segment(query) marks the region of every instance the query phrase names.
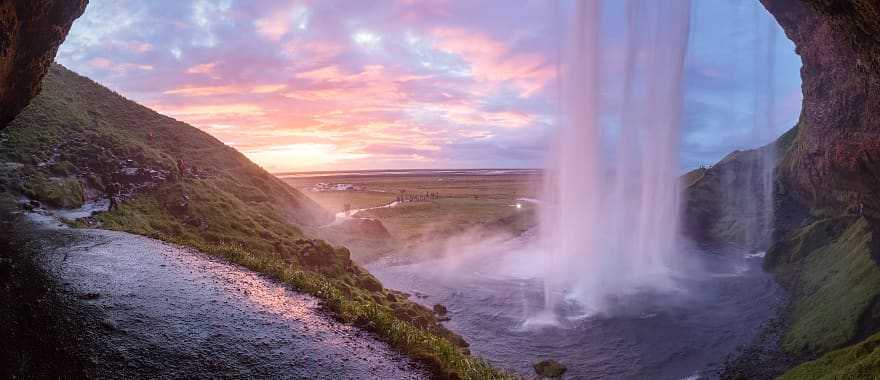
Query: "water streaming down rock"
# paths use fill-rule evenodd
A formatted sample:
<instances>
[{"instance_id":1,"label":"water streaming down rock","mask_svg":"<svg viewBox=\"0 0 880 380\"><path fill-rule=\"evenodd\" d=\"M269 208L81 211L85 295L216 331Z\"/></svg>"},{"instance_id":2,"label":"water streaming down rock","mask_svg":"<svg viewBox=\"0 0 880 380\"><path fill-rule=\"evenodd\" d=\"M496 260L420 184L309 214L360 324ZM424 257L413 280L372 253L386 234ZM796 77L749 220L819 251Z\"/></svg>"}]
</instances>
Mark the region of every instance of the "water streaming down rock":
<instances>
[{"instance_id":1,"label":"water streaming down rock","mask_svg":"<svg viewBox=\"0 0 880 380\"><path fill-rule=\"evenodd\" d=\"M760 4L753 4L751 10L738 17L740 24L745 25L745 33L750 33L751 54L743 54L739 64L750 71L751 78L743 81L743 98L751 98L752 103L743 110L750 115L750 121L742 128L746 131L745 140L754 145L768 144L754 149L734 152L723 160L730 169L722 171L723 183L720 203L725 205L719 229L724 230L729 240L728 244L758 251L765 250L772 236L774 217L774 190L777 153L776 146L771 142L776 138L775 121L775 85L774 81L776 32L777 26L765 17L760 17L760 12L765 12Z\"/></svg>"},{"instance_id":2,"label":"water streaming down rock","mask_svg":"<svg viewBox=\"0 0 880 380\"><path fill-rule=\"evenodd\" d=\"M753 72L754 80L752 141L769 142L777 137L774 132L775 118L775 88L774 81L776 26L772 21L757 16L759 12L765 11L760 4L754 4L754 17L756 37ZM754 221L747 232L746 242L756 249L765 249L773 232L775 171L777 154L775 145L771 143L757 150L756 164L750 167L748 179L751 191L739 192L747 195L743 205L754 217Z\"/></svg>"},{"instance_id":3,"label":"water streaming down rock","mask_svg":"<svg viewBox=\"0 0 880 380\"><path fill-rule=\"evenodd\" d=\"M610 68L609 75L625 75L622 112L615 119L619 120L613 152L607 155L602 143L606 128L599 121L609 116L610 110L602 107L599 94L603 91L599 59L603 53L600 44L602 1L576 2L560 67L562 123L546 179L545 197L548 205L541 213L541 226L545 265L545 307L551 316L570 299L588 312L605 311L609 301L626 294L648 290L670 289L673 285L670 268L674 259L679 215L679 148L682 100L682 74L689 32L690 0L664 1L632 0L627 3L627 38L626 63L622 74Z\"/></svg>"}]
</instances>

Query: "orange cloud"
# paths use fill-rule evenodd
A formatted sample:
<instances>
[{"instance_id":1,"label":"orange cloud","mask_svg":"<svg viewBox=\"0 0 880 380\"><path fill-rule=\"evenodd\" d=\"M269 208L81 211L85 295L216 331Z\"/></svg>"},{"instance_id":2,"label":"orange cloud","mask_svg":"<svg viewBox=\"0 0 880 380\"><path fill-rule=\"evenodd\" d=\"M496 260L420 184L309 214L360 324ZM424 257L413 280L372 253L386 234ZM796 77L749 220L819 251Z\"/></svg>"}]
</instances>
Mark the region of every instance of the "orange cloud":
<instances>
[{"instance_id":1,"label":"orange cloud","mask_svg":"<svg viewBox=\"0 0 880 380\"><path fill-rule=\"evenodd\" d=\"M232 86L204 86L202 87L184 87L163 92L163 94L189 96L211 96L218 95L235 94L240 92L239 88Z\"/></svg>"},{"instance_id":2,"label":"orange cloud","mask_svg":"<svg viewBox=\"0 0 880 380\"><path fill-rule=\"evenodd\" d=\"M283 84L267 84L263 85L257 85L252 87L251 93L260 94L266 94L279 92L287 88L287 85Z\"/></svg>"},{"instance_id":3,"label":"orange cloud","mask_svg":"<svg viewBox=\"0 0 880 380\"><path fill-rule=\"evenodd\" d=\"M331 144L301 143L245 150L242 153L255 162L261 162L266 169L271 171L290 170L289 162L298 162L305 163L307 167L317 167L347 161L360 160L370 158L370 154L352 151L343 147Z\"/></svg>"},{"instance_id":4,"label":"orange cloud","mask_svg":"<svg viewBox=\"0 0 880 380\"><path fill-rule=\"evenodd\" d=\"M186 70L186 73L191 74L209 74L213 72L215 68L217 63L213 62L214 63L209 63L201 64L191 67Z\"/></svg>"},{"instance_id":5,"label":"orange cloud","mask_svg":"<svg viewBox=\"0 0 880 380\"><path fill-rule=\"evenodd\" d=\"M179 117L189 120L197 120L202 121L207 120L218 119L222 117L235 117L262 116L267 115L261 106L254 104L234 103L232 104L194 105L175 107L168 107L161 105L151 107L162 113L175 117Z\"/></svg>"}]
</instances>

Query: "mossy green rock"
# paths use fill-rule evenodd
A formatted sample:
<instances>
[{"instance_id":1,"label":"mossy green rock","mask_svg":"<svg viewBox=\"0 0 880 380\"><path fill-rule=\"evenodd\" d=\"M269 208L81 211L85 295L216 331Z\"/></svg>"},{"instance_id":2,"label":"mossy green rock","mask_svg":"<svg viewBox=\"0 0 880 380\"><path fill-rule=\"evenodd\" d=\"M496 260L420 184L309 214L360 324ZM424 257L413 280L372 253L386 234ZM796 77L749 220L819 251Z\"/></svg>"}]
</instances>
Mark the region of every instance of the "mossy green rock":
<instances>
[{"instance_id":1,"label":"mossy green rock","mask_svg":"<svg viewBox=\"0 0 880 380\"><path fill-rule=\"evenodd\" d=\"M816 360L801 364L780 377L780 380L787 380L852 379L877 379L880 375L880 332L855 345L830 352Z\"/></svg>"},{"instance_id":2,"label":"mossy green rock","mask_svg":"<svg viewBox=\"0 0 880 380\"><path fill-rule=\"evenodd\" d=\"M770 249L765 260L765 266L776 273L783 284L792 290L793 308L790 327L782 342L784 350L796 354L815 354L838 348L865 334L864 328L877 324L875 312L880 292L880 268L870 255L874 237L872 229L867 220L850 216L820 220L794 232Z\"/></svg>"},{"instance_id":3,"label":"mossy green rock","mask_svg":"<svg viewBox=\"0 0 880 380\"><path fill-rule=\"evenodd\" d=\"M41 174L37 174L27 178L21 186L22 193L28 197L49 205L53 207L68 208L76 208L82 206L84 202L84 190L80 181L75 178L47 178Z\"/></svg>"},{"instance_id":4,"label":"mossy green rock","mask_svg":"<svg viewBox=\"0 0 880 380\"><path fill-rule=\"evenodd\" d=\"M565 366L558 362L554 360L550 359L551 360L543 360L533 365L534 370L539 376L551 378L560 378L568 370Z\"/></svg>"}]
</instances>

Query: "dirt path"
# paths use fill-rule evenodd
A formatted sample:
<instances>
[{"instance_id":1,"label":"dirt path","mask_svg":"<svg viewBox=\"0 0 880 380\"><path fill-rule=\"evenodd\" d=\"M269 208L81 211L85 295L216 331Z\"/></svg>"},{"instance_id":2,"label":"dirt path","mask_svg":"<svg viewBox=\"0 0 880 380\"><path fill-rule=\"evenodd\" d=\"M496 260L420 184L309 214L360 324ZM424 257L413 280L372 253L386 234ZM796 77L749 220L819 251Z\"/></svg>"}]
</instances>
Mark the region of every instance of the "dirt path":
<instances>
[{"instance_id":1,"label":"dirt path","mask_svg":"<svg viewBox=\"0 0 880 380\"><path fill-rule=\"evenodd\" d=\"M44 249L48 272L62 284L63 291L81 300L83 317L98 321L79 336L92 347L95 376L123 378L161 377L186 378L206 377L255 378L363 379L368 378L396 379L426 378L426 372L365 332L337 322L319 310L316 299L292 291L280 284L243 268L225 263L200 253L144 237L112 231L70 229L61 227L49 217L35 216L38 232L47 235Z\"/></svg>"}]
</instances>

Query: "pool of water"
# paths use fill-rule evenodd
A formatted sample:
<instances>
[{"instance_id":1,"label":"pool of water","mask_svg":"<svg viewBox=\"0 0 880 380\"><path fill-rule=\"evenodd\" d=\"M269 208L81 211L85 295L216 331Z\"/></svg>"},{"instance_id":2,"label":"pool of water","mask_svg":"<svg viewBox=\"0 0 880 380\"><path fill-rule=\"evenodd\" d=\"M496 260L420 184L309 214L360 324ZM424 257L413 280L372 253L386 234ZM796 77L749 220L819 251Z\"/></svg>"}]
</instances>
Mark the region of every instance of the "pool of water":
<instances>
[{"instance_id":1,"label":"pool of water","mask_svg":"<svg viewBox=\"0 0 880 380\"><path fill-rule=\"evenodd\" d=\"M469 247L442 259L406 263L389 260L375 262L367 267L387 286L414 294L413 299L430 306L438 302L448 307L451 319L446 326L467 338L473 352L500 367L528 376L533 376L532 364L541 359L556 359L568 367L566 378L613 379L627 378L654 379L711 378L727 356L752 340L782 302L784 294L769 274L761 270L762 255L751 252L708 252L696 250L685 252L695 269L679 275L675 292L633 294L617 299L612 310L584 315L576 308L563 317L541 318L544 301L543 284L533 263L534 253L529 247L529 237L484 243L475 249Z\"/></svg>"}]
</instances>

